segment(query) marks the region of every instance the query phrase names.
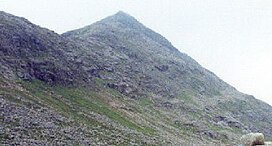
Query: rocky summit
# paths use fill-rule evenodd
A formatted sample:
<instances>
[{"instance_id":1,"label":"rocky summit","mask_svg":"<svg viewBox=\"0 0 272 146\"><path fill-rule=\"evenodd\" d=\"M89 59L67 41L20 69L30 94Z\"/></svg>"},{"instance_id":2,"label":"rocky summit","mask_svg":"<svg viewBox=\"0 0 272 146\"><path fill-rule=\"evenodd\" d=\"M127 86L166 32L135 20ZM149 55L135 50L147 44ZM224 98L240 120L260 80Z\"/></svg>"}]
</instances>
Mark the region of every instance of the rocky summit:
<instances>
[{"instance_id":1,"label":"rocky summit","mask_svg":"<svg viewBox=\"0 0 272 146\"><path fill-rule=\"evenodd\" d=\"M59 35L50 30L31 23L26 19L0 11L0 145L188 145L193 146L204 145L237 145L242 135L251 132L262 132L268 140L272 138L272 107L254 97L240 92L219 78L213 73L199 65L196 61L173 46L166 38L146 27L131 16L121 11L115 14L88 26Z\"/></svg>"}]
</instances>

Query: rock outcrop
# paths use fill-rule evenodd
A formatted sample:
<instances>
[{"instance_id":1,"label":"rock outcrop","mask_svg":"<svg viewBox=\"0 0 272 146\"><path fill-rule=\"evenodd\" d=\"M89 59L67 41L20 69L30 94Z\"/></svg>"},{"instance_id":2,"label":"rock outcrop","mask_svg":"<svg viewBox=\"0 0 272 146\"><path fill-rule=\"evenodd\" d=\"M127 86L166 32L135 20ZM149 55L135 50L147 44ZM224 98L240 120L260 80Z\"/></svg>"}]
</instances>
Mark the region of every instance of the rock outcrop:
<instances>
[{"instance_id":1,"label":"rock outcrop","mask_svg":"<svg viewBox=\"0 0 272 146\"><path fill-rule=\"evenodd\" d=\"M248 133L250 134L243 135L240 140L240 141L242 145L243 146L272 146L272 142L265 142L265 138L263 134L261 133Z\"/></svg>"}]
</instances>

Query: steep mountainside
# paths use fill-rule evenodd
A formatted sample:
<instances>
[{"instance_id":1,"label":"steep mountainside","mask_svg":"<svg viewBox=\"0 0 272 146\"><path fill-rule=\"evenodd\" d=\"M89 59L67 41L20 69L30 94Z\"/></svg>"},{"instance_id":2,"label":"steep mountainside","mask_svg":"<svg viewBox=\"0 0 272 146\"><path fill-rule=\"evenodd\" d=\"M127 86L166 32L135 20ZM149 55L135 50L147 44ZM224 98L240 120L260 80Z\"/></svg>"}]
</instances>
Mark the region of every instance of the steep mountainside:
<instances>
[{"instance_id":1,"label":"steep mountainside","mask_svg":"<svg viewBox=\"0 0 272 146\"><path fill-rule=\"evenodd\" d=\"M123 12L113 15L86 27L59 35L51 31L35 25L24 19L6 13L0 12L0 99L0 144L18 144L43 145L48 144L85 145L232 145L236 144L242 134L249 132L262 132L268 137L272 137L272 107L248 95L241 93L198 64L195 60L180 52L167 41L164 37L145 27L134 18Z\"/></svg>"},{"instance_id":2,"label":"steep mountainside","mask_svg":"<svg viewBox=\"0 0 272 146\"><path fill-rule=\"evenodd\" d=\"M76 41L86 50L86 54L103 55L97 57L95 65L106 66L112 70L105 78L113 79L113 86L119 89L118 86L122 86L122 79L128 87L127 91L136 92L139 90L140 94L144 91L165 96L175 97L185 90L192 90L200 94L212 96L222 91L228 90L232 91L235 90L221 80L212 73L203 68L194 60L185 54L181 53L168 42L165 38L140 24L136 19L122 12L116 13L116 15L109 17L94 24L81 29L65 33L64 36ZM114 76L118 74L119 72L119 76ZM86 62L87 65L90 62ZM121 88L120 90L126 90Z\"/></svg>"},{"instance_id":3,"label":"steep mountainside","mask_svg":"<svg viewBox=\"0 0 272 146\"><path fill-rule=\"evenodd\" d=\"M271 129L267 129L271 123L266 119L272 117L269 114L271 107L255 99L251 96L243 94L224 82L215 75L201 66L191 58L185 54L181 53L168 42L165 38L149 29L144 26L132 17L122 12L118 13L89 26L63 34L63 36L75 41L87 50L85 54L91 54L96 55L99 53L95 64L99 66L107 66L113 69L109 72L98 69L96 72L97 76L105 80L110 88L114 88L127 95L134 97L153 97L152 100L155 101L155 106L176 109L191 108L199 113L205 109L212 113L213 121L209 121L219 125L226 122L229 127L236 123L234 127L238 127L245 131L250 130L259 130L261 129L271 136ZM257 124L265 120L270 124ZM261 111L250 110L251 108L260 110ZM254 125L261 126L256 129ZM260 113L263 118L259 117ZM235 121L226 120L231 119ZM255 123L253 125L249 122ZM217 114L218 110L220 114Z\"/></svg>"},{"instance_id":4,"label":"steep mountainside","mask_svg":"<svg viewBox=\"0 0 272 146\"><path fill-rule=\"evenodd\" d=\"M86 76L83 72L79 73L81 67L72 62L73 57L69 54L70 51L76 48L76 45L70 43L57 34L44 28L41 28L31 23L25 19L16 17L11 15L4 12L0 12L0 42L1 46L0 54L1 52L0 65L1 63L0 70L3 76L15 78L16 75L25 80L38 79L47 82L51 82L67 84L71 84L79 79L79 76Z\"/></svg>"}]
</instances>

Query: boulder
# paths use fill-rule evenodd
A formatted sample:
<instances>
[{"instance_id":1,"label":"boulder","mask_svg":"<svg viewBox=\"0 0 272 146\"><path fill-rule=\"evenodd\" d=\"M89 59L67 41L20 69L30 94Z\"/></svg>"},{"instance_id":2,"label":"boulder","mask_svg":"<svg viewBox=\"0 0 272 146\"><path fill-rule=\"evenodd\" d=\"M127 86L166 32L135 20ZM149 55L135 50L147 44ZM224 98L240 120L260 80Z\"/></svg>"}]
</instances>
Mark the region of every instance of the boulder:
<instances>
[{"instance_id":1,"label":"boulder","mask_svg":"<svg viewBox=\"0 0 272 146\"><path fill-rule=\"evenodd\" d=\"M261 133L248 133L250 134L243 135L240 140L242 145L243 146L251 146L260 145L264 145L264 135Z\"/></svg>"}]
</instances>

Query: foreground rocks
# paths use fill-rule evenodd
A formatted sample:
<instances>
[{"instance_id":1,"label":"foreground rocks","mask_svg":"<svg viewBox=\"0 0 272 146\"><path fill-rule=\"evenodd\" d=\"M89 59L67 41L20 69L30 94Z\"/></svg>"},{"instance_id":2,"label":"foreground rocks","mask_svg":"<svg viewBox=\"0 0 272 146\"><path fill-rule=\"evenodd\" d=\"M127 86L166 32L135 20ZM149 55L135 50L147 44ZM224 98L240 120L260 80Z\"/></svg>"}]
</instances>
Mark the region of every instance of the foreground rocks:
<instances>
[{"instance_id":1,"label":"foreground rocks","mask_svg":"<svg viewBox=\"0 0 272 146\"><path fill-rule=\"evenodd\" d=\"M248 133L250 134L243 135L240 140L242 145L243 146L259 146L257 145L262 146L260 145L265 146L272 146L272 142L265 142L265 139L263 134L261 133Z\"/></svg>"}]
</instances>

